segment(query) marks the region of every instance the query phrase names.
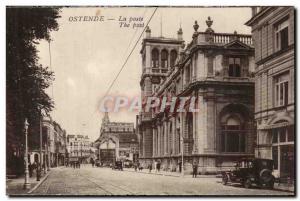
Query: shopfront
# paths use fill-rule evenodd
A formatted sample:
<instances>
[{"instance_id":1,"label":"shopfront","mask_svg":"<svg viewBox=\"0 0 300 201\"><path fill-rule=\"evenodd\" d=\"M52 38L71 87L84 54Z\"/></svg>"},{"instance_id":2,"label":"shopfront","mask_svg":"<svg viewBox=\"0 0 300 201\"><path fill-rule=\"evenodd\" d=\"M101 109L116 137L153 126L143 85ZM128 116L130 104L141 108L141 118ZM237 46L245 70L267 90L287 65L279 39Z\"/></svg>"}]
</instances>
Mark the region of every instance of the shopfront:
<instances>
[{"instance_id":1,"label":"shopfront","mask_svg":"<svg viewBox=\"0 0 300 201\"><path fill-rule=\"evenodd\" d=\"M279 177L283 179L294 180L294 169L295 164L294 157L295 148L294 145L294 125L285 125L287 126L272 128L270 131L272 135L272 158L274 161L274 171Z\"/></svg>"}]
</instances>

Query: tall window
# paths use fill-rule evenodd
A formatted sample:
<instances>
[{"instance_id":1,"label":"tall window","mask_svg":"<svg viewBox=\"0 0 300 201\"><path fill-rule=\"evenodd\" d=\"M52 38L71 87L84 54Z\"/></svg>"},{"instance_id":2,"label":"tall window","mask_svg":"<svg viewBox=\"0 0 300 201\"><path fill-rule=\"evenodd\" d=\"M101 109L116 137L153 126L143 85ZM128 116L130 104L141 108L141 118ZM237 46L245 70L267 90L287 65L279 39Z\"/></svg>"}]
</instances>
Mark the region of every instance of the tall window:
<instances>
[{"instance_id":1,"label":"tall window","mask_svg":"<svg viewBox=\"0 0 300 201\"><path fill-rule=\"evenodd\" d=\"M242 125L239 119L235 117L229 117L225 125L222 125L222 136L221 134L222 150L224 152L245 152L245 133L244 133Z\"/></svg>"},{"instance_id":2,"label":"tall window","mask_svg":"<svg viewBox=\"0 0 300 201\"><path fill-rule=\"evenodd\" d=\"M228 73L230 77L240 77L241 75L240 59L241 58L229 58L229 71Z\"/></svg>"},{"instance_id":3,"label":"tall window","mask_svg":"<svg viewBox=\"0 0 300 201\"><path fill-rule=\"evenodd\" d=\"M213 58L214 57L210 56L208 57L207 58L207 66L208 70L207 73L208 71L208 76L214 75L213 74Z\"/></svg>"},{"instance_id":4,"label":"tall window","mask_svg":"<svg viewBox=\"0 0 300 201\"><path fill-rule=\"evenodd\" d=\"M152 52L151 56L152 54L152 67L155 67L153 68L158 67L159 63L158 65L159 55L159 53L157 49L153 49Z\"/></svg>"},{"instance_id":5,"label":"tall window","mask_svg":"<svg viewBox=\"0 0 300 201\"><path fill-rule=\"evenodd\" d=\"M175 66L175 63L177 58L177 54L176 50L172 50L170 56L170 66L173 67Z\"/></svg>"},{"instance_id":6,"label":"tall window","mask_svg":"<svg viewBox=\"0 0 300 201\"><path fill-rule=\"evenodd\" d=\"M189 83L191 79L191 65L190 64L186 66L185 71L185 84L189 84Z\"/></svg>"},{"instance_id":7,"label":"tall window","mask_svg":"<svg viewBox=\"0 0 300 201\"><path fill-rule=\"evenodd\" d=\"M165 50L162 50L161 55L161 67L163 68L167 68L168 66L168 54L167 50L163 49Z\"/></svg>"},{"instance_id":8,"label":"tall window","mask_svg":"<svg viewBox=\"0 0 300 201\"><path fill-rule=\"evenodd\" d=\"M289 37L288 34L288 28L289 24L288 19L287 19L277 24L276 24L274 28L275 28L275 47L277 51L280 50L286 49L288 46Z\"/></svg>"},{"instance_id":9,"label":"tall window","mask_svg":"<svg viewBox=\"0 0 300 201\"><path fill-rule=\"evenodd\" d=\"M279 76L275 77L275 106L284 106L288 104L288 89L289 91L288 83L288 79L289 73L286 73Z\"/></svg>"}]
</instances>

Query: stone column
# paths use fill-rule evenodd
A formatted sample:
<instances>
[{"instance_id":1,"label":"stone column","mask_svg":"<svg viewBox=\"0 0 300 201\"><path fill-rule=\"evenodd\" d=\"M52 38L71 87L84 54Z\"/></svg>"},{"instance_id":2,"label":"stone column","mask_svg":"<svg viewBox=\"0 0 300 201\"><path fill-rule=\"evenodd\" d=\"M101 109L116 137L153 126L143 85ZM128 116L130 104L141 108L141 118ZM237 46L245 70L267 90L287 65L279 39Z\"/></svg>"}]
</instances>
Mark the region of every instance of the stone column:
<instances>
[{"instance_id":1,"label":"stone column","mask_svg":"<svg viewBox=\"0 0 300 201\"><path fill-rule=\"evenodd\" d=\"M158 51L159 51L158 58L158 67L161 68L161 48L159 48Z\"/></svg>"},{"instance_id":2,"label":"stone column","mask_svg":"<svg viewBox=\"0 0 300 201\"><path fill-rule=\"evenodd\" d=\"M176 151L175 149L175 145L176 139L175 141L176 137L176 117L172 117L172 143L171 141L172 147L172 155L175 155Z\"/></svg>"},{"instance_id":3,"label":"stone column","mask_svg":"<svg viewBox=\"0 0 300 201\"><path fill-rule=\"evenodd\" d=\"M206 123L207 121L206 128L207 126L206 133L206 152L215 152L216 150L216 143L215 122L215 100L213 99L210 99L206 100L207 104L206 114Z\"/></svg>"},{"instance_id":4,"label":"stone column","mask_svg":"<svg viewBox=\"0 0 300 201\"><path fill-rule=\"evenodd\" d=\"M154 124L153 126L153 131L152 129L153 139L153 145L152 156L155 156L156 154L156 129Z\"/></svg>"},{"instance_id":5,"label":"stone column","mask_svg":"<svg viewBox=\"0 0 300 201\"><path fill-rule=\"evenodd\" d=\"M168 66L167 67L169 72L171 70L170 61L170 57L171 57L170 53L170 49L167 49L168 53Z\"/></svg>"}]
</instances>

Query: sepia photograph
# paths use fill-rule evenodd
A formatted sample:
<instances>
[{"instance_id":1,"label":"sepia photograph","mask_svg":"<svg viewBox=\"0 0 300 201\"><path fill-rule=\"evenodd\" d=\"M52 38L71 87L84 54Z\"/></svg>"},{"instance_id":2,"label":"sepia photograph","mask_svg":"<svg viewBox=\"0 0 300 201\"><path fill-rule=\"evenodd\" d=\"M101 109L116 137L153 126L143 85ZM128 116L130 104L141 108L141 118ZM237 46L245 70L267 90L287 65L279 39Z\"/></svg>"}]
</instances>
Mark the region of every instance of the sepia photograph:
<instances>
[{"instance_id":1,"label":"sepia photograph","mask_svg":"<svg viewBox=\"0 0 300 201\"><path fill-rule=\"evenodd\" d=\"M296 197L295 87L296 81L295 62L296 8L290 5L282 6L200 6L6 6L5 55L5 91L6 171L6 193L7 197L114 196L172 197L185 196L240 196Z\"/></svg>"}]
</instances>

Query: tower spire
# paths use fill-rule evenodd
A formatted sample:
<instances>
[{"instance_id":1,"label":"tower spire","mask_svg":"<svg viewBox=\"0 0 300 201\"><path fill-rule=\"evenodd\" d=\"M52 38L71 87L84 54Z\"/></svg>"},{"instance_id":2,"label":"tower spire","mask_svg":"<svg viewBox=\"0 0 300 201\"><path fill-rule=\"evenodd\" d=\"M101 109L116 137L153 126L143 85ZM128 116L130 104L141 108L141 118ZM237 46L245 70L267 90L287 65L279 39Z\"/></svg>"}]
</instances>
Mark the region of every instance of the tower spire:
<instances>
[{"instance_id":1,"label":"tower spire","mask_svg":"<svg viewBox=\"0 0 300 201\"><path fill-rule=\"evenodd\" d=\"M109 116L107 110L107 108L105 108L105 111L104 116L102 120L102 124L110 123L109 122Z\"/></svg>"}]
</instances>

